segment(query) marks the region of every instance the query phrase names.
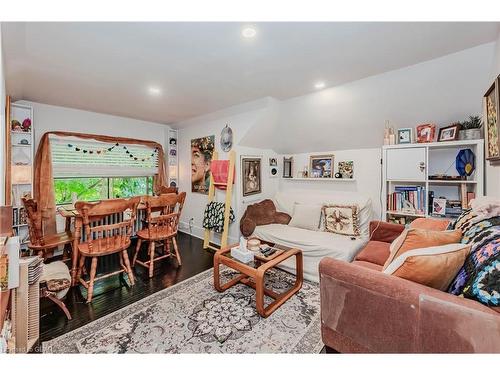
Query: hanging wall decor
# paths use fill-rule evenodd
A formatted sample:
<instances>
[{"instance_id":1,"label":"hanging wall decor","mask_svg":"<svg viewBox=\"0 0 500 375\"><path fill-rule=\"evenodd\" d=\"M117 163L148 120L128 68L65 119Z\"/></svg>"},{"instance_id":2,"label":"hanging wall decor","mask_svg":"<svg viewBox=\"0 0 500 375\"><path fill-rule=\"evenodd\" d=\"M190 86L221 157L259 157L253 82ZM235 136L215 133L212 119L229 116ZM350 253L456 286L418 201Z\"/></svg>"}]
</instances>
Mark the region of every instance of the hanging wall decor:
<instances>
[{"instance_id":1,"label":"hanging wall decor","mask_svg":"<svg viewBox=\"0 0 500 375\"><path fill-rule=\"evenodd\" d=\"M224 152L228 152L231 150L233 143L233 132L231 128L230 128L227 123L221 132L220 141L221 148Z\"/></svg>"},{"instance_id":2,"label":"hanging wall decor","mask_svg":"<svg viewBox=\"0 0 500 375\"><path fill-rule=\"evenodd\" d=\"M492 161L496 161L500 160L500 123L499 119L500 101L499 93L500 79L499 75L484 96L484 117L486 125L485 133L486 141L486 160Z\"/></svg>"},{"instance_id":3,"label":"hanging wall decor","mask_svg":"<svg viewBox=\"0 0 500 375\"><path fill-rule=\"evenodd\" d=\"M139 157L132 153L127 146L116 143L110 147L106 147L98 149L92 148L93 149L87 148L67 143L67 147L74 149L75 152L80 152L84 154L92 155L96 154L97 155L102 155L112 151L121 146L124 152L129 155L130 158L134 159L134 161L139 161L143 162L148 161L158 153L158 149L154 147L154 149L150 155L146 157Z\"/></svg>"},{"instance_id":4,"label":"hanging wall decor","mask_svg":"<svg viewBox=\"0 0 500 375\"><path fill-rule=\"evenodd\" d=\"M261 158L255 157L242 157L242 180L243 196L247 196L261 193L262 188L261 185Z\"/></svg>"},{"instance_id":5,"label":"hanging wall decor","mask_svg":"<svg viewBox=\"0 0 500 375\"><path fill-rule=\"evenodd\" d=\"M204 194L208 194L210 183L210 166L215 146L215 135L192 139L191 142L191 180L192 192Z\"/></svg>"}]
</instances>

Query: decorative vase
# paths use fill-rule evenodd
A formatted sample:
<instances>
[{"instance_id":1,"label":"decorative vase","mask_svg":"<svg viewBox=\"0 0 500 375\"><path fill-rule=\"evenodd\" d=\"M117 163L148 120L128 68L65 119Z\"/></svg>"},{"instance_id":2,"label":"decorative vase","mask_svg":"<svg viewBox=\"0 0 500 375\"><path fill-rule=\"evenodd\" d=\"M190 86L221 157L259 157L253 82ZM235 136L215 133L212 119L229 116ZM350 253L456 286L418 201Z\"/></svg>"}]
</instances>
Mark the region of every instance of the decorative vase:
<instances>
[{"instance_id":1,"label":"decorative vase","mask_svg":"<svg viewBox=\"0 0 500 375\"><path fill-rule=\"evenodd\" d=\"M481 129L479 129L475 128L477 129L473 129L461 130L459 132L459 140L472 140L481 139Z\"/></svg>"}]
</instances>

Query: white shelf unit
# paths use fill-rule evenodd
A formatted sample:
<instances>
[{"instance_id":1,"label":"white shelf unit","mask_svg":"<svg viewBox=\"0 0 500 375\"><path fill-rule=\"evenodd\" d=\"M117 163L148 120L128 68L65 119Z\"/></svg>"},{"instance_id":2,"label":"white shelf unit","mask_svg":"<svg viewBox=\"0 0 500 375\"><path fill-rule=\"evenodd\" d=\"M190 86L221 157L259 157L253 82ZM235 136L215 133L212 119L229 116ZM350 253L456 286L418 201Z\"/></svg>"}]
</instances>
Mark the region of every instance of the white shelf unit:
<instances>
[{"instance_id":1,"label":"white shelf unit","mask_svg":"<svg viewBox=\"0 0 500 375\"><path fill-rule=\"evenodd\" d=\"M383 217L387 220L405 218L413 219L419 217L433 217L432 210L429 206L429 191L434 192L434 198L445 197L449 200L461 200L462 186L463 184L467 192L472 192L477 196L484 195L484 139L478 140L468 140L444 142L422 143L391 145L382 147L382 153L383 203ZM423 213L387 210L388 195L394 192L396 186L419 186L425 189ZM456 156L460 150L470 148L475 156L475 170L467 180L433 180L428 177L438 174L446 174L450 176L458 176L455 166Z\"/></svg>"},{"instance_id":2,"label":"white shelf unit","mask_svg":"<svg viewBox=\"0 0 500 375\"><path fill-rule=\"evenodd\" d=\"M168 185L174 187L178 187L178 175L179 171L178 170L178 131L175 129L168 129L168 154L167 158L168 162Z\"/></svg>"},{"instance_id":3,"label":"white shelf unit","mask_svg":"<svg viewBox=\"0 0 500 375\"><path fill-rule=\"evenodd\" d=\"M11 203L13 207L13 227L15 235L19 236L21 243L21 248L26 250L29 240L29 234L28 227L25 220L21 220L21 216L25 218L24 208L21 199L26 193L33 197L34 134L35 134L33 110L32 106L16 103L11 103L10 110L10 122L9 127L10 131L10 135L11 174ZM17 120L21 125L28 117L31 121L31 131L27 132L12 129L12 121ZM18 180L21 176L25 176L22 180Z\"/></svg>"}]
</instances>

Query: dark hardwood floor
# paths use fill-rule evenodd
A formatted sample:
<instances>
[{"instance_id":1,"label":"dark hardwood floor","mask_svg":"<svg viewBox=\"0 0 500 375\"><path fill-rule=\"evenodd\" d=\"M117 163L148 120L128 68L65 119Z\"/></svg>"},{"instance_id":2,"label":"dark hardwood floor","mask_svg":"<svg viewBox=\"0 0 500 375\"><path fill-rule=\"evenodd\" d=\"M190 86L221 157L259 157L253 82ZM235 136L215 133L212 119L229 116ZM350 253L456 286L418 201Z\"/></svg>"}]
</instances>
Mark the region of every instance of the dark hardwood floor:
<instances>
[{"instance_id":1,"label":"dark hardwood floor","mask_svg":"<svg viewBox=\"0 0 500 375\"><path fill-rule=\"evenodd\" d=\"M178 267L176 260L172 257L156 262L154 276L150 279L146 268L136 264L134 271L136 282L133 287L129 287L123 274L98 281L94 287L94 294L92 303L86 304L86 289L81 286L71 288L64 301L73 318L71 322L67 320L63 312L57 306L47 299L41 300L40 313L40 342L49 340L80 327L90 322L113 312L152 294L191 277L212 267L213 263L213 254L203 249L202 240L184 233L178 233L178 243L183 265ZM113 270L119 268L118 254L103 257L100 261L98 272ZM146 246L143 245L139 258L145 257ZM135 249L134 241L128 253Z\"/></svg>"}]
</instances>

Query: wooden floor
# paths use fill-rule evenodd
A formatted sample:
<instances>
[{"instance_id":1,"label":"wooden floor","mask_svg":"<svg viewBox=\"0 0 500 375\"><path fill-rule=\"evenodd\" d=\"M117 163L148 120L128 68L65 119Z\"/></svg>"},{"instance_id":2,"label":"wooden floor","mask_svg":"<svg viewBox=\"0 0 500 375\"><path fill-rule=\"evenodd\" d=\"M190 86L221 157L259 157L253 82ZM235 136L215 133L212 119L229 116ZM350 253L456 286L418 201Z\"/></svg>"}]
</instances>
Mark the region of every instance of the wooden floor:
<instances>
[{"instance_id":1,"label":"wooden floor","mask_svg":"<svg viewBox=\"0 0 500 375\"><path fill-rule=\"evenodd\" d=\"M168 258L155 263L155 272L153 278L148 277L147 269L138 265L135 268L136 284L129 288L126 282L127 277L117 276L107 278L97 282L94 287L94 294L92 303L86 304L86 290L82 286L71 288L64 300L73 318L71 322L67 320L63 312L48 299L42 299L40 310L41 315L40 322L40 342L49 340L80 327L90 322L113 312L150 295L213 267L213 254L203 249L202 240L183 233L178 234L178 243L183 265L178 268L175 258ZM119 269L118 255L112 255L104 258L98 268L98 272ZM140 252L139 258L145 257L146 246L142 246L142 255Z\"/></svg>"}]
</instances>

